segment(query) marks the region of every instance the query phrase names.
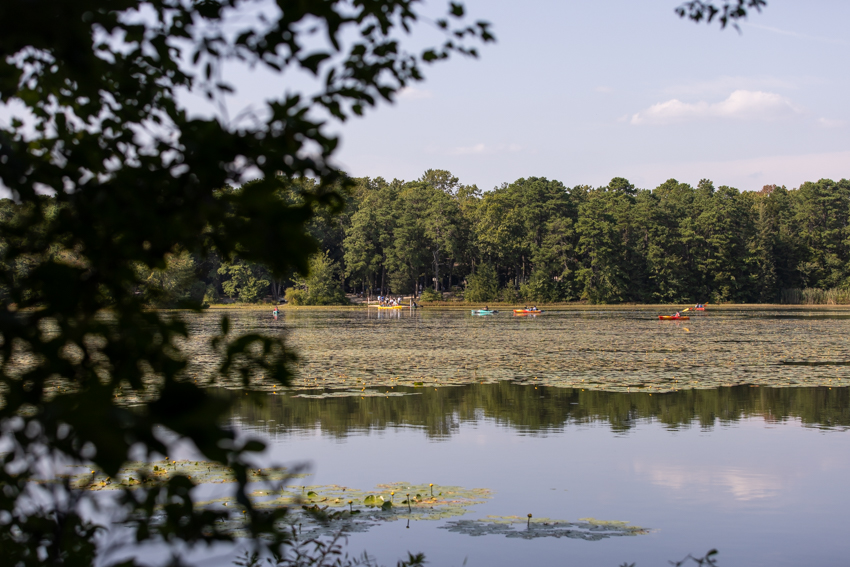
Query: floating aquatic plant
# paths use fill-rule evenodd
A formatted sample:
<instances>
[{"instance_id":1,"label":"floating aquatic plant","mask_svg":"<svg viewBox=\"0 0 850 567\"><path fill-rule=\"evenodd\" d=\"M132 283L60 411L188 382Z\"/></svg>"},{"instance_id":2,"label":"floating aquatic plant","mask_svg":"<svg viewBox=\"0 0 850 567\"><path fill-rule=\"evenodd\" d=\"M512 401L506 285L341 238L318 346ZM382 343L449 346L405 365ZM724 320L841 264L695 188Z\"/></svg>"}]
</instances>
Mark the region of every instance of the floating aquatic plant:
<instances>
[{"instance_id":1,"label":"floating aquatic plant","mask_svg":"<svg viewBox=\"0 0 850 567\"><path fill-rule=\"evenodd\" d=\"M588 541L595 541L613 537L642 535L648 533L647 529L631 525L627 522L611 521L602 521L591 518L584 518L574 522L544 518L533 519L529 513L525 519L519 516L488 516L482 519L468 520L452 520L439 528L453 532L473 536L498 535L510 538L533 539L546 537L580 539Z\"/></svg>"},{"instance_id":2,"label":"floating aquatic plant","mask_svg":"<svg viewBox=\"0 0 850 567\"><path fill-rule=\"evenodd\" d=\"M306 397L393 397L412 393L398 391L398 387L439 387L506 380L538 387L579 387L588 390L623 391L650 390L657 392L747 384L770 386L850 386L850 321L844 312L766 311L719 311L693 316L686 327L658 323L654 311L617 309L609 311L552 311L532 324L509 317L489 319L487 327L476 325L462 312L442 312L435 318L412 317L393 326L388 346L375 345L374 336L388 331L384 321L370 319L357 311L323 312L318 325L316 313L286 318L289 342L301 355L294 387L299 390L295 395ZM194 365L213 368L219 361L202 349L217 329L201 317L187 316L187 321L199 334ZM256 324L256 316L240 313L234 317L234 324ZM273 393L277 389L259 383L255 388Z\"/></svg>"},{"instance_id":3,"label":"floating aquatic plant","mask_svg":"<svg viewBox=\"0 0 850 567\"><path fill-rule=\"evenodd\" d=\"M188 477L195 485L206 484L221 484L237 482L230 468L215 462L205 461L181 460L180 461L164 459L155 463L143 462L128 462L113 479L100 472L83 465L68 466L69 474L58 475L55 479L38 481L42 483L62 482L67 481L72 488L87 490L112 490L124 488L136 488L149 484L164 481L178 474ZM278 482L309 476L302 473L294 473L285 468L258 468L248 470L248 481L263 482Z\"/></svg>"},{"instance_id":4,"label":"floating aquatic plant","mask_svg":"<svg viewBox=\"0 0 850 567\"><path fill-rule=\"evenodd\" d=\"M460 516L467 513L469 507L483 503L492 496L490 490L478 488L468 489L454 486L440 487L436 496L421 496L430 485L413 485L408 483L380 484L374 490L366 491L336 485L288 487L281 490L261 488L250 495L255 507L261 511L287 507L291 512L288 523L310 537L333 534L339 532L350 533L364 531L376 525L399 520L416 521L445 519ZM211 509L238 509L238 503L231 496L197 503L197 507ZM244 518L239 514L232 514L226 522L225 530L240 535L244 529ZM395 507L392 502L392 493L404 490L416 495L403 501L404 507ZM303 494L308 494L309 500L304 503Z\"/></svg>"}]
</instances>

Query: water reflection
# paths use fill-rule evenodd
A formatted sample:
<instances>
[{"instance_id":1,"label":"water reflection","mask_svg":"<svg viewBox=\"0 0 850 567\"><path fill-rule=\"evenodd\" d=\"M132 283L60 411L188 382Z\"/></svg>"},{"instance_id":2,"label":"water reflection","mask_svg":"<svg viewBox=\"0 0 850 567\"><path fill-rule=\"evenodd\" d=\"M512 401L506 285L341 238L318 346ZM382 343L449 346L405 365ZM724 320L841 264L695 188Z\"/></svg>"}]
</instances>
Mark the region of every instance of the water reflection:
<instances>
[{"instance_id":1,"label":"water reflection","mask_svg":"<svg viewBox=\"0 0 850 567\"><path fill-rule=\"evenodd\" d=\"M359 432L411 426L422 429L429 438L445 438L457 433L462 425L488 419L523 434L535 435L561 431L573 424L606 423L615 432L627 432L641 422L654 421L672 429L697 426L707 429L753 417L761 418L769 423L797 419L807 426L821 428L847 428L850 424L850 391L846 388L778 388L732 387L707 390L689 390L661 394L587 391L576 388L545 388L502 382L440 388L395 388L393 396L307 398L293 397L297 392L274 396L237 394L237 408L233 417L245 426L276 435L313 431L341 438ZM314 395L324 390L310 390Z\"/></svg>"},{"instance_id":2,"label":"water reflection","mask_svg":"<svg viewBox=\"0 0 850 567\"><path fill-rule=\"evenodd\" d=\"M687 466L668 463L647 462L637 461L634 465L635 473L647 478L651 483L666 490L693 498L695 494L712 495L719 491L728 493L735 501L745 502L761 499L770 499L776 497L777 493L784 488L781 475L756 472L739 468L719 467L708 463L697 466Z\"/></svg>"}]
</instances>

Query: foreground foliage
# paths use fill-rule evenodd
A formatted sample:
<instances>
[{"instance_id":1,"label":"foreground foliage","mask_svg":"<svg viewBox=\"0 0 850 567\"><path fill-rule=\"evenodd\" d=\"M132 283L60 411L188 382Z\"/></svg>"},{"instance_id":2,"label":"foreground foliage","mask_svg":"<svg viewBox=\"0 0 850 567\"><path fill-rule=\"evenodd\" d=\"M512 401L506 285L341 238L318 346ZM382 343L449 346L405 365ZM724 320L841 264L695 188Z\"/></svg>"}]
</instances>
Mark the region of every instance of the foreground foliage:
<instances>
[{"instance_id":1,"label":"foreground foliage","mask_svg":"<svg viewBox=\"0 0 850 567\"><path fill-rule=\"evenodd\" d=\"M249 388L256 378L286 385L292 359L279 336L233 333L225 318L210 345L218 362L201 374L189 373L184 350L190 331L179 317L147 310L148 303L199 308L204 297L218 291L197 284L196 271L227 278L220 291L251 302L282 278L308 273L309 256L320 249L306 229L318 210L332 211L343 204L336 188L345 180L328 162L339 141L325 133L321 116L344 119L393 96L409 82L419 80L423 63L445 59L452 53L476 54L466 41L492 41L486 22L462 25L463 7L452 3L446 18L434 22L440 45L415 54L404 50L398 40L417 23L415 0L301 2L284 0L260 7L250 0L46 1L0 3L0 101L16 117L0 130L0 184L14 199L4 204L0 224L0 428L7 451L0 459L0 552L5 566L110 564L111 557L97 558L89 495L62 483L31 483L53 458L91 463L113 479L132 452L146 462L170 454L176 443L189 443L207 459L227 464L234 474L233 496L246 513L246 531L256 545L276 550L291 537L279 524L285 509L259 514L247 496L248 456L263 449L262 442L241 440L223 422L231 401L211 395L202 386L222 376ZM136 542L156 541L171 545L178 557L196 546L233 539L218 525L227 513L194 506L190 474L176 474L144 488L122 489L120 505ZM222 77L225 65L244 65L275 78L293 71L317 77L311 97L280 85L281 94L231 120L226 97L235 90ZM205 114L190 116L177 99L188 91L205 96L211 104ZM317 181L294 197L281 193L281 180L310 176ZM131 411L120 402L125 393L144 404ZM252 175L262 179L233 190Z\"/></svg>"},{"instance_id":2,"label":"foreground foliage","mask_svg":"<svg viewBox=\"0 0 850 567\"><path fill-rule=\"evenodd\" d=\"M246 512L246 529L255 545L278 557L291 534L278 526L284 510L259 514L248 497L249 455L264 448L260 442L237 440L233 431L221 425L231 401L210 395L201 386L223 376L249 387L258 378L286 384L291 360L280 338L257 334L232 336L226 318L211 343L221 362L201 376L190 375L182 345L190 333L181 319L145 309L150 304L199 307L202 299L225 293L252 302L294 274L306 275L310 255L321 250L307 230L318 209L336 210L345 204L333 185L343 177L328 162L339 141L325 133L317 114L343 120L393 96L409 82L421 79L421 63L442 60L453 53L476 54L464 40L492 41L487 24L459 25L463 7L451 2L448 16L434 23L446 36L441 45L414 55L403 50L396 37L416 24L415 0L301 2L280 0L264 10L246 0L112 2L47 0L0 3L0 104L10 107L15 118L0 130L0 183L14 198L3 207L0 223L0 429L10 451L0 457L0 558L12 566L109 564L94 544L99 529L86 515L88 493L61 483L41 484L32 482L52 458L91 463L113 478L134 450L147 460L167 455L178 441L189 442L208 459L227 464L235 477L235 499ZM228 514L195 507L189 475L175 474L146 488L122 489L120 504L138 543L153 540L171 545L177 556L193 546L233 540L219 525ZM226 96L235 89L221 78L225 64L245 64L274 75L294 70L318 77L315 95L290 91L230 120ZM453 257L450 226L433 217L440 244L430 251L437 273L445 257ZM177 100L186 91L203 95L212 103L208 115L190 116ZM311 176L318 181L295 200L281 196L279 177L290 180ZM136 393L145 406L132 411L117 401L119 392ZM228 277L206 284L203 295L191 272ZM231 190L259 172L260 181ZM311 564L323 564L327 554L320 551ZM305 41L312 28L321 35ZM289 564L311 563L298 557Z\"/></svg>"}]
</instances>

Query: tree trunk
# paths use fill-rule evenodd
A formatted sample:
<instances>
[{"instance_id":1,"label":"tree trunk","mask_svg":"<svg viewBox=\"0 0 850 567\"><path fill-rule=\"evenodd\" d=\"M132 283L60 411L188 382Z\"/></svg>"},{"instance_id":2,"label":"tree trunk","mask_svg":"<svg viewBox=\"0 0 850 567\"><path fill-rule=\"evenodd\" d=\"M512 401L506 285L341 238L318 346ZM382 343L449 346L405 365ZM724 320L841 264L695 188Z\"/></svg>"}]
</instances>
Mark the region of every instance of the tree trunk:
<instances>
[{"instance_id":1,"label":"tree trunk","mask_svg":"<svg viewBox=\"0 0 850 567\"><path fill-rule=\"evenodd\" d=\"M435 291L440 291L441 284L440 280L438 256L439 252L433 252L434 262L434 272L435 276L434 279Z\"/></svg>"}]
</instances>

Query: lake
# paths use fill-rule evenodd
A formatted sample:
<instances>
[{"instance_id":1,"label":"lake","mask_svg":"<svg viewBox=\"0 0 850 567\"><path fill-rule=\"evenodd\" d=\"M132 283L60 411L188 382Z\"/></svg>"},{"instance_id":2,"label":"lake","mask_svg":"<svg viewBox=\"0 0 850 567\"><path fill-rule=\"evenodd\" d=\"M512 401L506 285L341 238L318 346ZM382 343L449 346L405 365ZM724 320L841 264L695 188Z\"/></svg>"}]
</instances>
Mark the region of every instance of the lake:
<instances>
[{"instance_id":1,"label":"lake","mask_svg":"<svg viewBox=\"0 0 850 567\"><path fill-rule=\"evenodd\" d=\"M307 462L312 474L291 489L344 510L348 496L373 495L394 500L391 511L367 510L359 525L349 525L349 553L367 551L385 565L392 565L409 551L423 551L432 565L504 566L521 565L660 565L718 548L720 565L847 565L850 550L844 527L850 496L845 486L850 474L850 391L850 310L716 310L679 322L657 321L658 311L639 309L553 311L537 317L473 316L469 311L427 310L384 313L343 310L286 310L277 321L262 311L229 311L235 329L284 332L301 357L293 389L285 392L259 384L260 398L225 389L239 399L232 422L246 433L266 439L270 446L261 464ZM213 332L220 312L191 318L195 330L206 336ZM199 374L215 359L197 343L195 362ZM408 509L404 503L409 492L419 492ZM428 509L429 491L436 490L433 509Z\"/></svg>"}]
</instances>

